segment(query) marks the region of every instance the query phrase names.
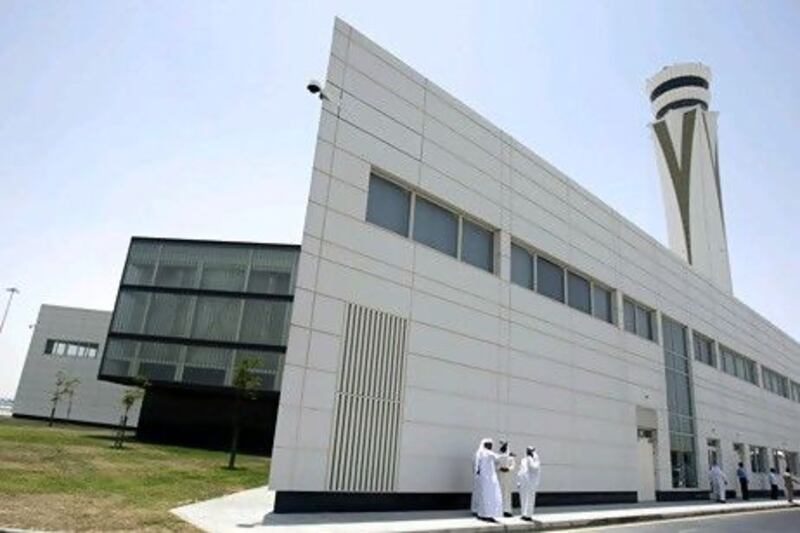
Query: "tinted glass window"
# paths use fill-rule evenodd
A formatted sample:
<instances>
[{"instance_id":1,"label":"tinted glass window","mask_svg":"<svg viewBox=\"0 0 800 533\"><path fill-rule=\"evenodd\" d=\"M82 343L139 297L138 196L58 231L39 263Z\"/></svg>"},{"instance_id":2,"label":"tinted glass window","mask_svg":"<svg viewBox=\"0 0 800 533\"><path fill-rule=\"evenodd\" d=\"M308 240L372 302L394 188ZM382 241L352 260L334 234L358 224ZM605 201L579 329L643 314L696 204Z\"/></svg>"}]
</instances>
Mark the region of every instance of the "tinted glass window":
<instances>
[{"instance_id":1,"label":"tinted glass window","mask_svg":"<svg viewBox=\"0 0 800 533\"><path fill-rule=\"evenodd\" d=\"M594 316L613 324L611 292L599 286L595 286L593 289L593 306L592 311Z\"/></svg>"},{"instance_id":2,"label":"tinted glass window","mask_svg":"<svg viewBox=\"0 0 800 533\"><path fill-rule=\"evenodd\" d=\"M204 297L198 297L193 321L192 336L196 338L226 341L235 341L243 300L230 298Z\"/></svg>"},{"instance_id":3,"label":"tinted glass window","mask_svg":"<svg viewBox=\"0 0 800 533\"><path fill-rule=\"evenodd\" d=\"M195 287L196 283L197 265L193 264L165 264L163 261L159 266L156 273L155 284L159 286L174 287Z\"/></svg>"},{"instance_id":4,"label":"tinted glass window","mask_svg":"<svg viewBox=\"0 0 800 533\"><path fill-rule=\"evenodd\" d=\"M652 331L651 316L649 311L637 305L636 308L636 334L644 338L653 339Z\"/></svg>"},{"instance_id":5,"label":"tinted glass window","mask_svg":"<svg viewBox=\"0 0 800 533\"><path fill-rule=\"evenodd\" d=\"M415 206L413 237L416 241L455 257L457 253L457 245L458 223L457 217L451 212L422 198L417 197Z\"/></svg>"},{"instance_id":6,"label":"tinted glass window","mask_svg":"<svg viewBox=\"0 0 800 533\"><path fill-rule=\"evenodd\" d=\"M591 311L591 293L589 281L579 275L569 272L568 275L568 304L572 307L587 313Z\"/></svg>"},{"instance_id":7,"label":"tinted glass window","mask_svg":"<svg viewBox=\"0 0 800 533\"><path fill-rule=\"evenodd\" d=\"M541 257L537 257L537 289L539 293L549 297L564 302L564 270L559 266Z\"/></svg>"},{"instance_id":8,"label":"tinted glass window","mask_svg":"<svg viewBox=\"0 0 800 533\"><path fill-rule=\"evenodd\" d=\"M143 377L149 380L158 381L171 381L174 379L175 371L175 366L160 363L142 362L139 366L139 376Z\"/></svg>"},{"instance_id":9,"label":"tinted glass window","mask_svg":"<svg viewBox=\"0 0 800 533\"><path fill-rule=\"evenodd\" d=\"M202 271L201 284L201 288L216 290L233 291L242 291L244 288L244 282L246 274L246 266L242 265L205 265Z\"/></svg>"},{"instance_id":10,"label":"tinted glass window","mask_svg":"<svg viewBox=\"0 0 800 533\"><path fill-rule=\"evenodd\" d=\"M633 303L628 300L624 300L624 326L625 330L634 333L636 332L635 321L635 307Z\"/></svg>"},{"instance_id":11,"label":"tinted glass window","mask_svg":"<svg viewBox=\"0 0 800 533\"><path fill-rule=\"evenodd\" d=\"M239 341L244 342L277 345L285 345L286 337L290 308L290 302L263 300L246 300Z\"/></svg>"},{"instance_id":12,"label":"tinted glass window","mask_svg":"<svg viewBox=\"0 0 800 533\"><path fill-rule=\"evenodd\" d=\"M384 179L371 175L370 179L368 196L366 220L404 236L408 236L409 214L409 201L410 195L408 191Z\"/></svg>"},{"instance_id":13,"label":"tinted glass window","mask_svg":"<svg viewBox=\"0 0 800 533\"><path fill-rule=\"evenodd\" d=\"M151 297L150 305L148 309L144 333L161 336L186 336L188 327L190 307L192 296L161 293L153 293Z\"/></svg>"},{"instance_id":14,"label":"tinted glass window","mask_svg":"<svg viewBox=\"0 0 800 533\"><path fill-rule=\"evenodd\" d=\"M695 359L712 366L716 366L716 358L714 353L712 341L696 333L694 335L694 343Z\"/></svg>"},{"instance_id":15,"label":"tinted glass window","mask_svg":"<svg viewBox=\"0 0 800 533\"><path fill-rule=\"evenodd\" d=\"M511 249L511 281L516 284L528 288L533 288L533 269L532 256L524 249L516 245L512 244Z\"/></svg>"},{"instance_id":16,"label":"tinted glass window","mask_svg":"<svg viewBox=\"0 0 800 533\"><path fill-rule=\"evenodd\" d=\"M465 219L462 221L462 242L461 257L463 261L483 269L492 273L494 264L493 237L493 233Z\"/></svg>"},{"instance_id":17,"label":"tinted glass window","mask_svg":"<svg viewBox=\"0 0 800 533\"><path fill-rule=\"evenodd\" d=\"M159 244L150 242L133 242L130 247L128 261L125 268L123 283L130 284L141 284L148 285L153 283L153 276L159 252Z\"/></svg>"}]
</instances>

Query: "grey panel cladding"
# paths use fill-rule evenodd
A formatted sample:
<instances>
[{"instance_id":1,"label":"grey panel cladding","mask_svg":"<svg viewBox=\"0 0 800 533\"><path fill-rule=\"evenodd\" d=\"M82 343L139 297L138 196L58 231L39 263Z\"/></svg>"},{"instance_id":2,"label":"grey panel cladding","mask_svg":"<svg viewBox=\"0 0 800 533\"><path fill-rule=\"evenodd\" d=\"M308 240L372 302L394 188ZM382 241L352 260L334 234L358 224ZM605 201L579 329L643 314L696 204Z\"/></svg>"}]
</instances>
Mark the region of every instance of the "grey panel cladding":
<instances>
[{"instance_id":1,"label":"grey panel cladding","mask_svg":"<svg viewBox=\"0 0 800 533\"><path fill-rule=\"evenodd\" d=\"M396 489L399 436L403 388L405 377L407 321L402 318L362 306L350 303L346 307L342 354L335 396L333 437L329 470L328 489L335 491L376 492L390 492Z\"/></svg>"}]
</instances>

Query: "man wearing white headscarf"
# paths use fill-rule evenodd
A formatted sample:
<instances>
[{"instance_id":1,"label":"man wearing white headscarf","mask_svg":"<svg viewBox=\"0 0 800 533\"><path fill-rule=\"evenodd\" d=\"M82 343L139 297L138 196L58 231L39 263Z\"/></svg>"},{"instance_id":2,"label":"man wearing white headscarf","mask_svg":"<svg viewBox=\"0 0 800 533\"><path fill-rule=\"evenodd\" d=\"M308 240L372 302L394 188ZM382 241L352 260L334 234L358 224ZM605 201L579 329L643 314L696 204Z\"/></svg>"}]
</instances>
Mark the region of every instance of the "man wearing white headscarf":
<instances>
[{"instance_id":1,"label":"man wearing white headscarf","mask_svg":"<svg viewBox=\"0 0 800 533\"><path fill-rule=\"evenodd\" d=\"M477 474L478 470L479 458L485 444L490 439L482 439L474 455L472 470L472 484L471 507L471 512L473 516L477 517L478 513L477 511L479 498L478 489L479 491L478 476Z\"/></svg>"},{"instance_id":2,"label":"man wearing white headscarf","mask_svg":"<svg viewBox=\"0 0 800 533\"><path fill-rule=\"evenodd\" d=\"M535 448L530 446L526 448L526 456L521 460L517 476L519 487L521 506L521 519L528 521L532 521L532 517L534 513L535 501L540 478L540 469L541 465L540 460Z\"/></svg>"},{"instance_id":3,"label":"man wearing white headscarf","mask_svg":"<svg viewBox=\"0 0 800 533\"><path fill-rule=\"evenodd\" d=\"M474 466L474 485L472 511L480 520L493 521L502 515L502 497L496 471L497 454L492 451L493 443L491 439L483 439L475 457Z\"/></svg>"},{"instance_id":4,"label":"man wearing white headscarf","mask_svg":"<svg viewBox=\"0 0 800 533\"><path fill-rule=\"evenodd\" d=\"M714 463L709 473L709 479L711 487L711 492L712 498L721 503L726 503L726 495L727 477L718 464Z\"/></svg>"},{"instance_id":5,"label":"man wearing white headscarf","mask_svg":"<svg viewBox=\"0 0 800 533\"><path fill-rule=\"evenodd\" d=\"M512 517L512 491L514 486L514 482L516 462L515 455L508 450L508 442L501 441L499 451L497 462L498 472L498 477L501 489L503 508L503 516L508 517Z\"/></svg>"}]
</instances>

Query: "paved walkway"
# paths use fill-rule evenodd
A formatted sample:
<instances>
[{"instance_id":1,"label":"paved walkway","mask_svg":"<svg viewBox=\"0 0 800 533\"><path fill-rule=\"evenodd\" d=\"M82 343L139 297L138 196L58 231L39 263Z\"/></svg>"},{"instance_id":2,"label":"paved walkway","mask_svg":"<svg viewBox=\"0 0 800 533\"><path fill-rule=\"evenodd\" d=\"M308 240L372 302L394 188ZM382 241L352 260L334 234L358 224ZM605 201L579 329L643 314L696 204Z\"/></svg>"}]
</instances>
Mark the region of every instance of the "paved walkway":
<instances>
[{"instance_id":1,"label":"paved walkway","mask_svg":"<svg viewBox=\"0 0 800 533\"><path fill-rule=\"evenodd\" d=\"M234 532L275 533L302 533L321 532L340 533L445 531L458 533L545 530L604 526L604 525L709 515L736 512L774 510L790 506L786 501L757 500L748 502L732 501L726 504L713 504L709 502L627 504L613 505L545 507L538 510L533 524L522 521L517 517L500 520L497 524L484 523L473 518L465 511L439 511L409 512L284 514L273 514L274 494L266 486L173 509L174 514L203 530L216 533Z\"/></svg>"}]
</instances>

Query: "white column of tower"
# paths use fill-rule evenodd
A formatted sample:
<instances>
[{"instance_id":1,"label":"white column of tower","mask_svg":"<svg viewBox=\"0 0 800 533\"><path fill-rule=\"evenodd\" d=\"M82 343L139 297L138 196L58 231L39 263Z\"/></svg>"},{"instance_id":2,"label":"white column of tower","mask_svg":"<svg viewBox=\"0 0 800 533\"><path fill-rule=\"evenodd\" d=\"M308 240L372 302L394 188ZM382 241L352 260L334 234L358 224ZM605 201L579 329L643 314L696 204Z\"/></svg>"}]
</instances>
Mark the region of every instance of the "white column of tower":
<instances>
[{"instance_id":1,"label":"white column of tower","mask_svg":"<svg viewBox=\"0 0 800 533\"><path fill-rule=\"evenodd\" d=\"M709 83L711 79L710 68L697 62L667 66L647 81L647 89L655 119L651 125L667 218L670 248L727 293L732 293L732 287L721 193L717 141L717 113L708 110L710 100Z\"/></svg>"}]
</instances>

